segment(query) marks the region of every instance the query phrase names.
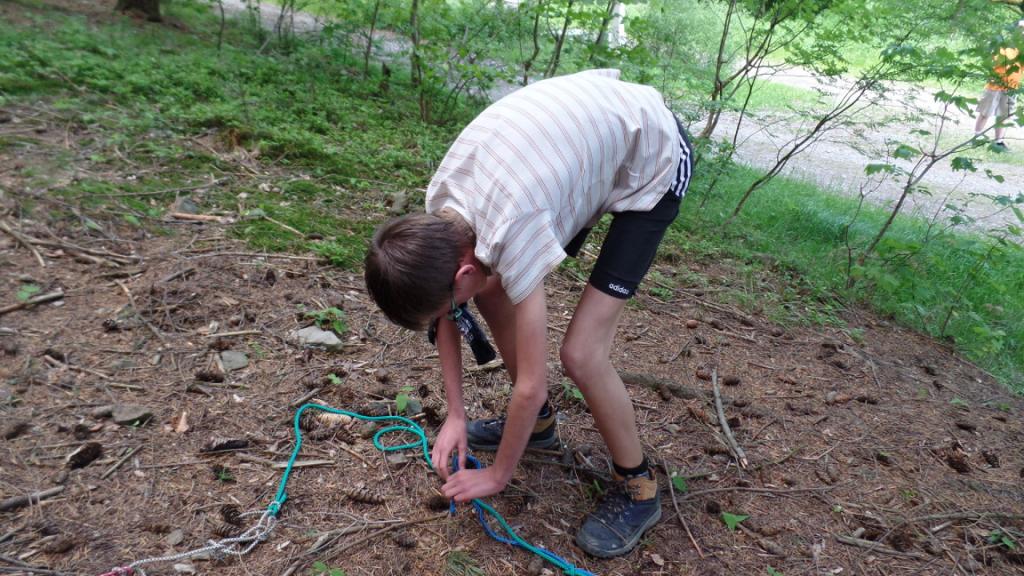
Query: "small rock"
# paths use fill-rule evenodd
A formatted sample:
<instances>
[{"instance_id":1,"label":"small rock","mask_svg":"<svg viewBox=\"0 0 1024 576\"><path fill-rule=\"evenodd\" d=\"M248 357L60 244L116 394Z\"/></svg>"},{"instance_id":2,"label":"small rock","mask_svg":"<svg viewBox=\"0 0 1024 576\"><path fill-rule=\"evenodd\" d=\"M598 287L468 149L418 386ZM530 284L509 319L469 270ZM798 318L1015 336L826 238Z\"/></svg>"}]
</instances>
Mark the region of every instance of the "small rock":
<instances>
[{"instance_id":1,"label":"small rock","mask_svg":"<svg viewBox=\"0 0 1024 576\"><path fill-rule=\"evenodd\" d=\"M135 405L115 405L112 409L111 415L114 422L121 425L143 425L153 418L153 414L151 410L143 406Z\"/></svg>"},{"instance_id":2,"label":"small rock","mask_svg":"<svg viewBox=\"0 0 1024 576\"><path fill-rule=\"evenodd\" d=\"M418 457L418 455L404 452L388 452L385 458L387 463L393 466L400 466L415 461Z\"/></svg>"},{"instance_id":3,"label":"small rock","mask_svg":"<svg viewBox=\"0 0 1024 576\"><path fill-rule=\"evenodd\" d=\"M784 335L785 333L783 329L779 327L775 327L770 331L771 336L776 337L780 337Z\"/></svg>"},{"instance_id":4,"label":"small rock","mask_svg":"<svg viewBox=\"0 0 1024 576\"><path fill-rule=\"evenodd\" d=\"M176 546L180 544L184 541L184 534L183 530L179 529L175 529L166 536L164 540L167 545L171 547Z\"/></svg>"},{"instance_id":5,"label":"small rock","mask_svg":"<svg viewBox=\"0 0 1024 576\"><path fill-rule=\"evenodd\" d=\"M245 353L231 350L221 352L220 357L225 370L229 372L232 371L239 370L248 366L248 359Z\"/></svg>"},{"instance_id":6,"label":"small rock","mask_svg":"<svg viewBox=\"0 0 1024 576\"><path fill-rule=\"evenodd\" d=\"M695 329L699 326L699 322L695 319L691 319L686 321L686 327L689 329Z\"/></svg>"},{"instance_id":7,"label":"small rock","mask_svg":"<svg viewBox=\"0 0 1024 576\"><path fill-rule=\"evenodd\" d=\"M421 401L415 398L410 398L407 402L405 411L406 415L410 416L414 416L423 412L423 406Z\"/></svg>"},{"instance_id":8,"label":"small rock","mask_svg":"<svg viewBox=\"0 0 1024 576\"><path fill-rule=\"evenodd\" d=\"M199 214L199 205L189 197L181 197L172 206L172 211L189 214Z\"/></svg>"},{"instance_id":9,"label":"small rock","mask_svg":"<svg viewBox=\"0 0 1024 576\"><path fill-rule=\"evenodd\" d=\"M196 568L190 563L177 563L173 565L174 571L178 573L187 574L196 574Z\"/></svg>"},{"instance_id":10,"label":"small rock","mask_svg":"<svg viewBox=\"0 0 1024 576\"><path fill-rule=\"evenodd\" d=\"M299 330L289 332L289 339L295 341L299 346L313 348L321 348L333 352L340 351L343 347L343 343L334 332L322 330L315 326L310 326Z\"/></svg>"},{"instance_id":11,"label":"small rock","mask_svg":"<svg viewBox=\"0 0 1024 576\"><path fill-rule=\"evenodd\" d=\"M361 438L366 439L371 438L376 433L379 428L378 424L371 421L367 421L361 425L358 429L357 433Z\"/></svg>"}]
</instances>

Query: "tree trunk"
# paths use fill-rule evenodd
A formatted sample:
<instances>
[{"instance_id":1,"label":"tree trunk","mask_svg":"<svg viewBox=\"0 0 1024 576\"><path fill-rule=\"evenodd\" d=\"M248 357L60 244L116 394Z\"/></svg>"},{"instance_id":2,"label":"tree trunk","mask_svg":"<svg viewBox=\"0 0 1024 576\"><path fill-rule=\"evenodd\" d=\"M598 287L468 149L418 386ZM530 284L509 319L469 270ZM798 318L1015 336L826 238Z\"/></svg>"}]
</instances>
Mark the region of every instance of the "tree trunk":
<instances>
[{"instance_id":1,"label":"tree trunk","mask_svg":"<svg viewBox=\"0 0 1024 576\"><path fill-rule=\"evenodd\" d=\"M160 12L160 0L118 0L115 10L119 11L123 13L129 11L137 11L146 16L147 20L154 22L161 22L162 18Z\"/></svg>"},{"instance_id":2,"label":"tree trunk","mask_svg":"<svg viewBox=\"0 0 1024 576\"><path fill-rule=\"evenodd\" d=\"M567 4L565 17L560 35L557 38L553 56L545 73L545 78L549 78L555 75L560 64L561 53L567 33L567 31L572 19L572 9L574 4L574 0L568 0Z\"/></svg>"}]
</instances>

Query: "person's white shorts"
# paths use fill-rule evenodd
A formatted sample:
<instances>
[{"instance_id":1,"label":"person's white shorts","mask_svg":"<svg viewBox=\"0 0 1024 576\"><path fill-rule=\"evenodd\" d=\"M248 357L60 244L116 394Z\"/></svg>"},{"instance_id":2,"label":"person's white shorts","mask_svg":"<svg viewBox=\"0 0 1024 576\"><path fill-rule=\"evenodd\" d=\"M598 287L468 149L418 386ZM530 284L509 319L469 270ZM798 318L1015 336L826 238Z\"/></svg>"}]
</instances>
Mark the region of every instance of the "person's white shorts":
<instances>
[{"instance_id":1,"label":"person's white shorts","mask_svg":"<svg viewBox=\"0 0 1024 576\"><path fill-rule=\"evenodd\" d=\"M986 88L985 92L977 106L976 113L982 115L989 117L1005 118L1009 116L1013 113L1015 106L1015 96L1010 94L1006 91L993 90Z\"/></svg>"}]
</instances>

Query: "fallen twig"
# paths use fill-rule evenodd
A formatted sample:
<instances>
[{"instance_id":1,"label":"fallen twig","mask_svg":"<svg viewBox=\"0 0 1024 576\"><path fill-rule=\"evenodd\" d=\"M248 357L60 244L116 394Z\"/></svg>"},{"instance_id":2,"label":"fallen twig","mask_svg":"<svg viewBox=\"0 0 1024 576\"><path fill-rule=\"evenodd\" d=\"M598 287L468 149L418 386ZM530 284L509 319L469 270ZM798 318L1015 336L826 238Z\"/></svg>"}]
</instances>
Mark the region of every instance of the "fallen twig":
<instances>
[{"instance_id":1,"label":"fallen twig","mask_svg":"<svg viewBox=\"0 0 1024 576\"><path fill-rule=\"evenodd\" d=\"M717 368L712 369L712 380L714 400L720 426L735 457L740 467L745 470L748 466L748 462L745 453L736 440L734 435L726 419L723 407L717 374Z\"/></svg>"},{"instance_id":2,"label":"fallen twig","mask_svg":"<svg viewBox=\"0 0 1024 576\"><path fill-rule=\"evenodd\" d=\"M132 449L109 468L99 477L104 480L110 476L134 455L144 447L141 445Z\"/></svg>"},{"instance_id":3,"label":"fallen twig","mask_svg":"<svg viewBox=\"0 0 1024 576\"><path fill-rule=\"evenodd\" d=\"M112 377L100 371L63 362L47 354L43 356L43 361L54 367L69 369L74 371L81 372L93 375L105 380L108 380Z\"/></svg>"},{"instance_id":4,"label":"fallen twig","mask_svg":"<svg viewBox=\"0 0 1024 576\"><path fill-rule=\"evenodd\" d=\"M46 264L38 250L33 246L31 240L27 237L9 227L5 222L0 221L0 230L10 235L29 250L36 259L40 266L40 267L45 268Z\"/></svg>"},{"instance_id":5,"label":"fallen twig","mask_svg":"<svg viewBox=\"0 0 1024 576\"><path fill-rule=\"evenodd\" d=\"M695 549L701 559L705 559L703 553L696 541L679 507L675 492L671 474L663 459L662 467L668 480L669 489L673 506L677 515L678 520L686 532L688 537Z\"/></svg>"},{"instance_id":6,"label":"fallen twig","mask_svg":"<svg viewBox=\"0 0 1024 576\"><path fill-rule=\"evenodd\" d=\"M848 545L863 548L869 551L893 556L901 558L919 560L926 560L927 556L917 553L899 551L881 543L869 540L840 535L833 535L838 542Z\"/></svg>"},{"instance_id":7,"label":"fallen twig","mask_svg":"<svg viewBox=\"0 0 1024 576\"><path fill-rule=\"evenodd\" d=\"M688 492L679 499L684 500L688 500L695 497L716 493L729 492L746 492L785 495L802 493L827 492L852 483L853 481L829 486L820 486L805 488L790 488L786 489L778 488L765 488L736 486L730 487L711 488L707 489Z\"/></svg>"},{"instance_id":8,"label":"fallen twig","mask_svg":"<svg viewBox=\"0 0 1024 576\"><path fill-rule=\"evenodd\" d=\"M113 281L124 291L128 298L133 311L136 317L162 342L166 341L165 337L151 322L144 318L139 311L133 295L126 285L122 282L118 280Z\"/></svg>"},{"instance_id":9,"label":"fallen twig","mask_svg":"<svg viewBox=\"0 0 1024 576\"><path fill-rule=\"evenodd\" d=\"M302 405L306 403L318 394L320 393L321 389L320 387L316 387L304 394L300 397L290 403L290 407L294 408Z\"/></svg>"},{"instance_id":10,"label":"fallen twig","mask_svg":"<svg viewBox=\"0 0 1024 576\"><path fill-rule=\"evenodd\" d=\"M232 220L228 218L220 216L205 214L195 214L179 212L168 212L168 217L173 219L180 220L201 222L224 223L228 223Z\"/></svg>"},{"instance_id":11,"label":"fallen twig","mask_svg":"<svg viewBox=\"0 0 1024 576\"><path fill-rule=\"evenodd\" d=\"M205 338L230 337L234 336L249 335L256 335L264 333L260 330L239 330L241 331L225 332L219 333L209 334L202 336Z\"/></svg>"},{"instance_id":12,"label":"fallen twig","mask_svg":"<svg viewBox=\"0 0 1024 576\"><path fill-rule=\"evenodd\" d=\"M48 293L29 298L26 300L5 306L0 309L0 316L10 312L34 306L39 304L61 299L65 296L63 290L59 289L58 290Z\"/></svg>"},{"instance_id":13,"label":"fallen twig","mask_svg":"<svg viewBox=\"0 0 1024 576\"><path fill-rule=\"evenodd\" d=\"M0 561L10 564L12 566L0 566L0 572L22 573L24 572L49 576L64 576L64 573L47 568L37 567L5 555L0 555Z\"/></svg>"},{"instance_id":14,"label":"fallen twig","mask_svg":"<svg viewBox=\"0 0 1024 576\"><path fill-rule=\"evenodd\" d=\"M448 517L449 512L442 512L435 515L413 520L397 522L379 529L363 537L349 542L335 550L331 550L329 554L321 558L322 562L327 562L350 549L390 531L413 525L439 520ZM280 576L290 576L300 569L306 558L317 555L326 550L339 538L348 532L343 530L305 552L303 552Z\"/></svg>"},{"instance_id":15,"label":"fallen twig","mask_svg":"<svg viewBox=\"0 0 1024 576\"><path fill-rule=\"evenodd\" d=\"M159 281L161 283L166 283L195 272L196 269L193 267L189 267L168 275Z\"/></svg>"},{"instance_id":16,"label":"fallen twig","mask_svg":"<svg viewBox=\"0 0 1024 576\"><path fill-rule=\"evenodd\" d=\"M5 512L21 508L27 506L37 504L41 501L57 495L64 491L65 486L61 485L30 494L17 496L9 498L0 502L0 512Z\"/></svg>"}]
</instances>

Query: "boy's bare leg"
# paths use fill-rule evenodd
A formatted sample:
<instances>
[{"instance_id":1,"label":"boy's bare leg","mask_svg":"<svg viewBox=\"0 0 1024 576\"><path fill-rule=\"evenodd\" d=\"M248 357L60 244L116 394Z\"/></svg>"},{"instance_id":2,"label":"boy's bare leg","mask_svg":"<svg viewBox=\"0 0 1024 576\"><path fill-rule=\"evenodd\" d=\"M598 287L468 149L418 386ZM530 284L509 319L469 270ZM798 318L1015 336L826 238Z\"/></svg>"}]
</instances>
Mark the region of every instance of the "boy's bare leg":
<instances>
[{"instance_id":1,"label":"boy's bare leg","mask_svg":"<svg viewBox=\"0 0 1024 576\"><path fill-rule=\"evenodd\" d=\"M627 300L610 297L588 284L576 309L561 349L561 361L568 375L583 393L598 428L616 464L627 468L639 466L643 460L643 451L637 431L633 406L624 384L610 361L610 353L620 316Z\"/></svg>"},{"instance_id":2,"label":"boy's bare leg","mask_svg":"<svg viewBox=\"0 0 1024 576\"><path fill-rule=\"evenodd\" d=\"M485 288L475 296L474 301L489 328L508 371L512 382L516 381L515 313L514 307L501 286L498 276L490 276L487 281Z\"/></svg>"}]
</instances>

